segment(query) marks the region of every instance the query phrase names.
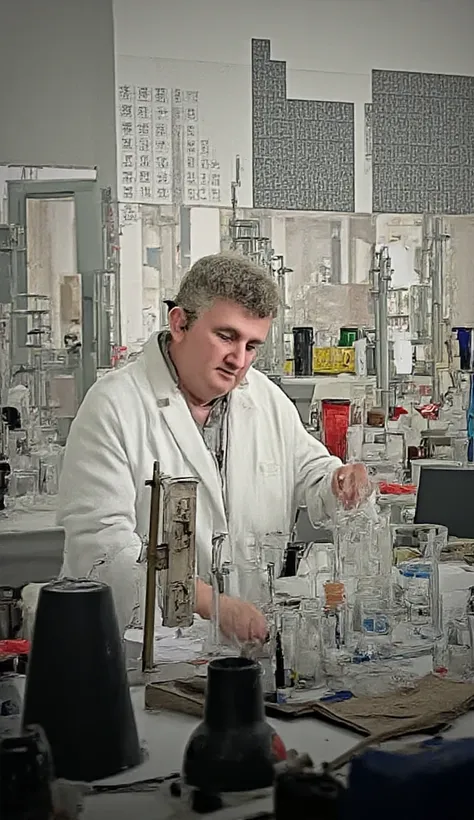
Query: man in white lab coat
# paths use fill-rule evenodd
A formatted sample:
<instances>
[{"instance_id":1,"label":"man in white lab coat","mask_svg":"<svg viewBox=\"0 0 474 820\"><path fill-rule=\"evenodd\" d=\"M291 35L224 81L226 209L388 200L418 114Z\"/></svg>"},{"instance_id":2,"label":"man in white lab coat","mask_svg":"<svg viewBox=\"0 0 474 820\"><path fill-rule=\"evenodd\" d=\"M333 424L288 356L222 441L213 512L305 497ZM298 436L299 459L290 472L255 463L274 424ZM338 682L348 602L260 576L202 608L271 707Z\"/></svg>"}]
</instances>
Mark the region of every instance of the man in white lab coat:
<instances>
[{"instance_id":1,"label":"man in white lab coat","mask_svg":"<svg viewBox=\"0 0 474 820\"><path fill-rule=\"evenodd\" d=\"M211 610L210 566L212 537L227 532L226 558L235 562L247 560L256 537L272 532L290 533L297 505L306 504L313 522L333 515L338 502L355 507L368 493L369 484L364 465L343 465L304 429L295 407L279 387L251 366L259 347L264 343L278 309L279 293L271 276L242 256L220 254L199 259L184 278L169 316L170 330L152 334L138 360L101 378L87 394L72 425L66 449L60 487L58 522L66 531L63 575L99 578L111 585L122 630L143 611L145 568L136 562L148 533L150 490L145 484L152 476L154 460L159 461L162 472L172 477L195 476L198 480L196 543L197 561L196 613L209 619ZM264 639L266 632L265 618L250 603L225 597L220 608L221 629L241 640Z\"/></svg>"}]
</instances>

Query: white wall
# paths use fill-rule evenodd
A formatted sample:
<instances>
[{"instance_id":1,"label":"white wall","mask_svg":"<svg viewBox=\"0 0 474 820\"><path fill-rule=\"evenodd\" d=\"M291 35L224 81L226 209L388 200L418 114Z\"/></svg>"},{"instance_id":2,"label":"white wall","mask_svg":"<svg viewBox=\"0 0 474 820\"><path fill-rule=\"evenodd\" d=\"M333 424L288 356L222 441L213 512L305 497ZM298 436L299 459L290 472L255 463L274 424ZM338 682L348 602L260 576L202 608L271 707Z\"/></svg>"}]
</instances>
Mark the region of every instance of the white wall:
<instances>
[{"instance_id":1,"label":"white wall","mask_svg":"<svg viewBox=\"0 0 474 820\"><path fill-rule=\"evenodd\" d=\"M0 139L0 162L34 166L43 165L98 167L101 185L116 187L115 87L114 68L113 0L2 0L0 20L0 106L1 116Z\"/></svg>"},{"instance_id":2,"label":"white wall","mask_svg":"<svg viewBox=\"0 0 474 820\"><path fill-rule=\"evenodd\" d=\"M220 250L220 211L215 208L197 207L191 209L190 215L191 225L191 254L190 263L191 265L200 258L207 255L218 253Z\"/></svg>"},{"instance_id":3,"label":"white wall","mask_svg":"<svg viewBox=\"0 0 474 820\"><path fill-rule=\"evenodd\" d=\"M142 258L143 253L142 232L142 221L137 212L137 220L125 224L121 221L121 315L124 344L134 344L144 339L143 302L143 281Z\"/></svg>"},{"instance_id":4,"label":"white wall","mask_svg":"<svg viewBox=\"0 0 474 820\"><path fill-rule=\"evenodd\" d=\"M473 268L474 246L474 217L456 217L447 221L447 231L450 237L448 244L447 263L448 272L455 272L450 277L450 297L453 325L474 327L474 285Z\"/></svg>"},{"instance_id":5,"label":"white wall","mask_svg":"<svg viewBox=\"0 0 474 820\"><path fill-rule=\"evenodd\" d=\"M242 156L242 186L238 194L242 206L252 206L251 167L251 103L250 38L269 38L272 45L272 58L286 61L289 97L355 102L356 154L356 212L371 211L370 169L364 158L364 103L370 101L370 78L372 68L474 75L474 50L472 46L474 27L474 1L466 0L342 0L240 0L237 4L232 0L137 0L132 4L125 0L114 0L115 28L118 83L166 86L199 91L202 126L213 143L221 165L223 205L229 201L235 154Z\"/></svg>"}]
</instances>

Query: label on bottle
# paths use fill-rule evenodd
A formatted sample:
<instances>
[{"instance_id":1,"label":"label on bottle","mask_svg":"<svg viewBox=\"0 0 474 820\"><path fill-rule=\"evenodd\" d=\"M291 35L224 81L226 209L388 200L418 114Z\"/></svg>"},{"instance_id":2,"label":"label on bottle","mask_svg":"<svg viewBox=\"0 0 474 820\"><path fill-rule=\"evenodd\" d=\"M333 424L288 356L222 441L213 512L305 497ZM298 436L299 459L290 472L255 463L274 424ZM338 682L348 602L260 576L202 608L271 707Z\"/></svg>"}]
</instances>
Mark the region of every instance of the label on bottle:
<instances>
[{"instance_id":1,"label":"label on bottle","mask_svg":"<svg viewBox=\"0 0 474 820\"><path fill-rule=\"evenodd\" d=\"M377 613L376 615L364 617L362 624L363 631L367 633L381 635L387 635L389 632L389 621L387 616L381 613Z\"/></svg>"}]
</instances>

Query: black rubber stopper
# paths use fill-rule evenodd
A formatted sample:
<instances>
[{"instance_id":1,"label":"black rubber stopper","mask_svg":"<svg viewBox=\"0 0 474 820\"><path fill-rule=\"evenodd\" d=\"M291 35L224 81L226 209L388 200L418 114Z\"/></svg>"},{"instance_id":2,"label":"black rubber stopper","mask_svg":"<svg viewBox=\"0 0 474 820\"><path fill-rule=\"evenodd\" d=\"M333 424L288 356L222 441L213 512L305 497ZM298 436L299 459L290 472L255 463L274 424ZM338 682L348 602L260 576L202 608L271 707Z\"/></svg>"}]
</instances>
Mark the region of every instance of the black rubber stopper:
<instances>
[{"instance_id":1,"label":"black rubber stopper","mask_svg":"<svg viewBox=\"0 0 474 820\"><path fill-rule=\"evenodd\" d=\"M38 724L44 729L51 749L56 776L72 780L90 781L110 776L139 764L142 758L131 700L121 639L110 586L95 581L63 579L44 586L40 592L28 669L24 704L23 725Z\"/></svg>"},{"instance_id":2,"label":"black rubber stopper","mask_svg":"<svg viewBox=\"0 0 474 820\"><path fill-rule=\"evenodd\" d=\"M209 662L204 719L191 736L186 749L183 764L183 774L186 784L209 796L229 792L240 792L265 788L272 785L274 778L274 764L287 755L279 737L265 719L260 667L258 663L246 658L222 658Z\"/></svg>"}]
</instances>

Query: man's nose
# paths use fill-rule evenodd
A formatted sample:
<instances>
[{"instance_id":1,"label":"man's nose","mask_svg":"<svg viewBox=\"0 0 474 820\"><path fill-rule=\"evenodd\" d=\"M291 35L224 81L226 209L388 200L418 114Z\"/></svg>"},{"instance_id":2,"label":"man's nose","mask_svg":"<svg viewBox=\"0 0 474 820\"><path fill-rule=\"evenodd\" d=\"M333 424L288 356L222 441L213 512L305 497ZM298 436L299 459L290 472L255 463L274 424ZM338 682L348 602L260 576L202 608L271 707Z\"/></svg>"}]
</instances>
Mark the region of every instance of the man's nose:
<instances>
[{"instance_id":1,"label":"man's nose","mask_svg":"<svg viewBox=\"0 0 474 820\"><path fill-rule=\"evenodd\" d=\"M229 351L226 360L231 366L237 370L243 368L245 364L246 360L246 348L245 344L240 343L236 343L233 347L232 351Z\"/></svg>"}]
</instances>

